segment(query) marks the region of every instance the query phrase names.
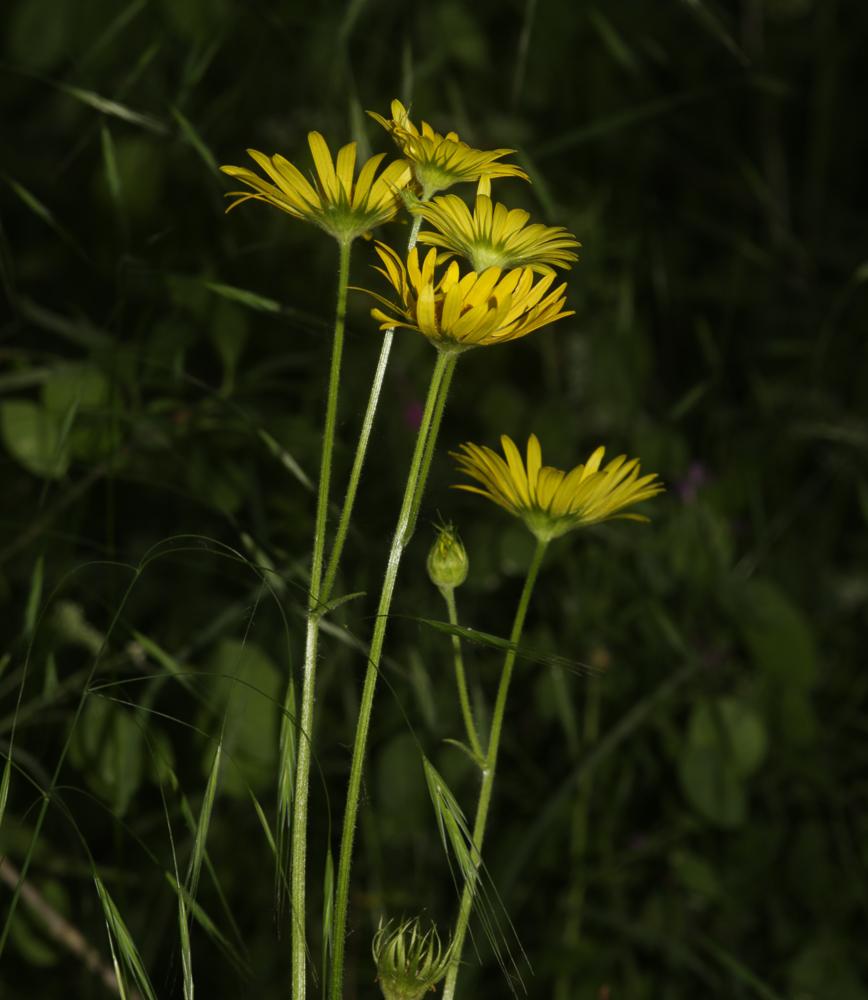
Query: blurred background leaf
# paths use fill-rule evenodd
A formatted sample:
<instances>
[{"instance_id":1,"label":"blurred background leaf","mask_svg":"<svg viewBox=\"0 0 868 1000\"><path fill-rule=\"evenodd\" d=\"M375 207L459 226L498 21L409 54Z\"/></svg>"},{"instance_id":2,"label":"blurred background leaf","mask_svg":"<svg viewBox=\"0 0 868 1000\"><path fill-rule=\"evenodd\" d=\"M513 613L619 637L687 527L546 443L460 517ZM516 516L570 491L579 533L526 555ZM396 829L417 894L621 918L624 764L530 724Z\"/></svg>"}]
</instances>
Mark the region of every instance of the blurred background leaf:
<instances>
[{"instance_id":1,"label":"blurred background leaf","mask_svg":"<svg viewBox=\"0 0 868 1000\"><path fill-rule=\"evenodd\" d=\"M868 892L864 638L868 617L868 460L863 70L868 11L833 0L673 0L652 4L514 0L241 5L209 0L8 0L0 24L0 295L0 752L11 761L0 851L19 867L31 851L28 880L109 963L105 915L163 999L183 995L174 879L189 864L216 740L226 740L202 864L190 945L197 989L210 998L286 994L288 915L273 906L280 705L301 657L313 498L337 254L322 233L255 203L224 217L222 163L244 163L248 146L282 153L308 171L306 131L386 152L389 138L363 112L403 98L414 114L481 147L512 147L534 182L501 181L495 197L576 233L583 256L569 276L571 319L509 347L468 354L456 375L420 523L402 570L372 737L351 907L346 1000L376 996L369 940L379 918L425 912L446 931L457 904L419 762L423 753L469 815L478 783L461 749L449 634L423 625L446 614L423 569L438 513L458 523L472 566L458 600L461 627L499 638L507 633L532 540L502 512L449 488L456 479L446 452L463 442L540 434L549 462L571 466L598 444L639 456L669 487L649 508L652 525L611 524L553 545L522 642L535 656L518 661L486 852L487 874L534 968L521 967L530 997L862 999L868 974L862 939ZM399 332L337 594L359 594L325 619L311 806L310 872L324 872L343 801L366 639L432 353L420 337ZM0 996L104 997L105 985L19 905L0 965ZM342 491L380 342L362 296L351 295L334 483ZM463 643L475 715L487 726L501 655L489 643ZM459 984L464 997L505 996L508 988L482 927ZM351 283L379 288L369 244L355 246ZM34 817L69 737L69 751L33 852ZM311 955L322 955L319 888L312 888ZM401 220L379 234L400 246L408 230ZM522 954L503 919L499 942Z\"/></svg>"}]
</instances>

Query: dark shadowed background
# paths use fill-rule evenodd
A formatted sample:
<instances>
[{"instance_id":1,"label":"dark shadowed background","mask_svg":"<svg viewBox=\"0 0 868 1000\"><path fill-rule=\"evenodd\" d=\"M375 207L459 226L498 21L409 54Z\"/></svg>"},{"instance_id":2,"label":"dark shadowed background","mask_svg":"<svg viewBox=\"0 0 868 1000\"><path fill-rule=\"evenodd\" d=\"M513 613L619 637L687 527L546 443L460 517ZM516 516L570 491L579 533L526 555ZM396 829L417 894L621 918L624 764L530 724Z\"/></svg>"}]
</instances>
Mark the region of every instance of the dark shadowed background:
<instances>
[{"instance_id":1,"label":"dark shadowed background","mask_svg":"<svg viewBox=\"0 0 868 1000\"><path fill-rule=\"evenodd\" d=\"M668 483L646 527L619 521L554 543L531 612L511 701L486 855L500 956L532 999L693 1000L697 997L866 1000L865 910L868 905L868 674L865 663L868 493L865 51L868 7L829 0L617 0L254 2L203 0L7 0L0 15L0 751L7 760L18 711L0 840L2 921L25 858L30 871L0 959L0 996L107 998L108 937L93 874L105 883L161 999L182 996L173 852L183 876L215 743L225 719L226 762L214 810L191 940L198 996L288 997L289 918L274 905L274 859L263 824L273 828L279 721L288 675L300 662L315 477L336 270L336 246L326 235L262 204L224 215L222 163L244 164L246 147L282 153L307 170L306 131L318 128L333 147L357 138L363 152L391 150L387 135L363 113L401 96L419 117L482 148L511 146L534 182L498 181L495 197L576 234L584 249L568 280L574 317L511 345L471 352L459 365L418 533L403 563L372 736L351 904L346 999L377 996L369 941L379 916L428 915L447 933L457 901L419 762L424 750L472 813L476 778L448 738L459 737L449 637L419 621L446 617L424 568L437 513L455 521L470 553L471 577L457 595L462 624L505 636L532 545L525 529L482 499L454 492L449 448L536 432L551 463L570 468L600 443L637 456ZM399 332L339 593L368 592L335 612L322 646L310 856L313 904L319 910L327 852L337 841L370 618L434 352L419 335ZM344 482L381 338L363 296L352 294L335 481ZM509 986L479 922L458 993L469 1000L509 997ZM500 657L487 645L465 645L475 689L491 703ZM357 244L351 282L381 289L369 244ZM54 785L44 827L33 841L42 790ZM317 912L311 921L312 962L322 967ZM396 246L406 239L406 223L383 231Z\"/></svg>"}]
</instances>

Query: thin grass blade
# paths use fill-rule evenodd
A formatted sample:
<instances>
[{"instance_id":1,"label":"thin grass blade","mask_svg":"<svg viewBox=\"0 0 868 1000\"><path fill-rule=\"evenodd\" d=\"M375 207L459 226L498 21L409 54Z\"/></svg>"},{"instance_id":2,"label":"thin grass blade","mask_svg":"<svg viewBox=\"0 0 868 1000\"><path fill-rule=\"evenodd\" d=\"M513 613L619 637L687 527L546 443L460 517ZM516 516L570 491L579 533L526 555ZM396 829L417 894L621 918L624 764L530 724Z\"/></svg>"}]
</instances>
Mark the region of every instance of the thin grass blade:
<instances>
[{"instance_id":1,"label":"thin grass blade","mask_svg":"<svg viewBox=\"0 0 868 1000\"><path fill-rule=\"evenodd\" d=\"M119 965L128 973L146 1000L158 1000L137 947L111 896L99 876L94 873L94 880L106 923L112 955L119 984L123 982L122 970Z\"/></svg>"}]
</instances>

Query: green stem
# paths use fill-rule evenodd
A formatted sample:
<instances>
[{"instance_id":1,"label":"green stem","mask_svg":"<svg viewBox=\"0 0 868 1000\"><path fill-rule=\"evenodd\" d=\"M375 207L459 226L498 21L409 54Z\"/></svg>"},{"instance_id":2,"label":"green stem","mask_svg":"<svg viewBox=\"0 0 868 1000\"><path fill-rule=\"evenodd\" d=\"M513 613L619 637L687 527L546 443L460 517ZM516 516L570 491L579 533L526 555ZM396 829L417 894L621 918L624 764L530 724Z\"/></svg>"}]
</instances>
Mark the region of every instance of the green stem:
<instances>
[{"instance_id":1,"label":"green stem","mask_svg":"<svg viewBox=\"0 0 868 1000\"><path fill-rule=\"evenodd\" d=\"M517 652L530 599L547 546L547 541L538 540L527 574L516 612L510 636L510 648L505 657L493 713L490 737L482 774L482 781L473 832L474 855L477 872L482 862L482 850L496 771L499 747L507 698ZM477 874L467 880L462 895L454 937L452 960L444 987L443 1000L454 1000L456 983L460 967L461 954L475 896Z\"/></svg>"},{"instance_id":2,"label":"green stem","mask_svg":"<svg viewBox=\"0 0 868 1000\"><path fill-rule=\"evenodd\" d=\"M421 216L417 215L414 219L408 240L407 251L407 255L416 246L418 234L423 220ZM426 197L421 200L428 200Z\"/></svg>"},{"instance_id":3,"label":"green stem","mask_svg":"<svg viewBox=\"0 0 868 1000\"><path fill-rule=\"evenodd\" d=\"M427 478L432 450L427 447L430 438L436 439L457 355L440 353L434 368L407 480L403 499L390 550L375 621L355 737L344 818L336 886L333 929L334 943L330 1000L342 1000L343 965L351 863L363 766L374 698L391 603L401 559L411 534L412 517Z\"/></svg>"},{"instance_id":4,"label":"green stem","mask_svg":"<svg viewBox=\"0 0 868 1000\"><path fill-rule=\"evenodd\" d=\"M306 992L307 958L305 926L306 904L306 855L309 779L313 730L315 679L320 610L322 599L321 589L332 460L344 335L351 243L341 241L340 248L337 300L331 363L328 386L311 567L302 694L301 700L294 794L291 850L292 986L292 1000L304 1000Z\"/></svg>"},{"instance_id":5,"label":"green stem","mask_svg":"<svg viewBox=\"0 0 868 1000\"><path fill-rule=\"evenodd\" d=\"M330 599L349 526L370 436L389 359L394 336L394 329L389 329L385 332L378 362L357 446L346 495L340 515L338 526L321 591L321 602L325 603Z\"/></svg>"},{"instance_id":6,"label":"green stem","mask_svg":"<svg viewBox=\"0 0 868 1000\"><path fill-rule=\"evenodd\" d=\"M456 682L461 710L470 747L480 764L485 756L477 733L468 692L460 639L456 634L452 638ZM441 592L447 605L450 625L457 626L458 622L454 588L441 588Z\"/></svg>"},{"instance_id":7,"label":"green stem","mask_svg":"<svg viewBox=\"0 0 868 1000\"><path fill-rule=\"evenodd\" d=\"M382 347L370 393L368 403L361 430L345 499L341 512L337 531L321 591L321 602L326 603L331 595L349 526L370 436L388 363L394 336L394 327L385 331ZM408 239L407 254L415 247L422 220L422 216L415 216Z\"/></svg>"}]
</instances>

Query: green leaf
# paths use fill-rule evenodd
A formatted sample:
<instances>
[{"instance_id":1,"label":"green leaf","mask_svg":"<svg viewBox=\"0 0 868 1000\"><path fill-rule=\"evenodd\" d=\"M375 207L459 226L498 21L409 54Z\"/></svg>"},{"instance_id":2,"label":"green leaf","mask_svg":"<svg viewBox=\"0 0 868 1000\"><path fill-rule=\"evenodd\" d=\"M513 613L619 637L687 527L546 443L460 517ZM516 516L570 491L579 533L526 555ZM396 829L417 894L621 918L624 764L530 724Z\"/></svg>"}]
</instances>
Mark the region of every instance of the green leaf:
<instances>
[{"instance_id":1,"label":"green leaf","mask_svg":"<svg viewBox=\"0 0 868 1000\"><path fill-rule=\"evenodd\" d=\"M287 451L273 436L263 429L259 429L257 434L269 450L290 473L308 490L313 490L312 482L292 454Z\"/></svg>"},{"instance_id":2,"label":"green leaf","mask_svg":"<svg viewBox=\"0 0 868 1000\"><path fill-rule=\"evenodd\" d=\"M4 765L2 779L0 782L0 828L2 828L11 780L11 769L12 765L11 748L10 753L6 758Z\"/></svg>"},{"instance_id":3,"label":"green leaf","mask_svg":"<svg viewBox=\"0 0 868 1000\"><path fill-rule=\"evenodd\" d=\"M599 670L588 664L561 656L547 653L522 645L517 645L504 638L469 627L454 625L448 622L418 617L413 619L418 623L439 631L479 645L486 646L503 652L514 651L519 658L538 663L560 667L577 672L591 674L599 673Z\"/></svg>"},{"instance_id":4,"label":"green leaf","mask_svg":"<svg viewBox=\"0 0 868 1000\"><path fill-rule=\"evenodd\" d=\"M809 622L774 583L764 580L753 580L746 586L740 620L744 638L756 666L767 675L770 680L784 689L790 687L809 688L815 683L817 671L815 641Z\"/></svg>"},{"instance_id":5,"label":"green leaf","mask_svg":"<svg viewBox=\"0 0 868 1000\"><path fill-rule=\"evenodd\" d=\"M199 156L205 165L215 176L219 176L219 167L211 151L191 122L177 107L172 106L171 110L172 114L179 126L182 134L186 140Z\"/></svg>"},{"instance_id":6,"label":"green leaf","mask_svg":"<svg viewBox=\"0 0 868 1000\"><path fill-rule=\"evenodd\" d=\"M450 738L446 738L443 742L453 746L462 751L476 766L481 768L484 764L483 759L477 756L470 747L462 741Z\"/></svg>"},{"instance_id":7,"label":"green leaf","mask_svg":"<svg viewBox=\"0 0 868 1000\"><path fill-rule=\"evenodd\" d=\"M10 4L5 7L4 27L8 57L12 65L39 71L48 69L64 56L70 39L69 20L74 10L72 6L52 0L28 0L24 3Z\"/></svg>"},{"instance_id":8,"label":"green leaf","mask_svg":"<svg viewBox=\"0 0 868 1000\"><path fill-rule=\"evenodd\" d=\"M42 600L44 580L44 557L42 553L36 559L31 577L29 593L25 609L24 622L24 633L28 636L32 635L35 628Z\"/></svg>"},{"instance_id":9,"label":"green leaf","mask_svg":"<svg viewBox=\"0 0 868 1000\"><path fill-rule=\"evenodd\" d=\"M245 468L227 457L215 464L211 455L202 449L198 449L190 455L186 471L188 485L192 493L203 502L225 513L232 514L238 511L250 493L249 477Z\"/></svg>"},{"instance_id":10,"label":"green leaf","mask_svg":"<svg viewBox=\"0 0 868 1000\"><path fill-rule=\"evenodd\" d=\"M87 256L80 244L57 219L52 211L29 190L7 174L5 180L23 203L77 253L85 259Z\"/></svg>"},{"instance_id":11,"label":"green leaf","mask_svg":"<svg viewBox=\"0 0 868 1000\"><path fill-rule=\"evenodd\" d=\"M757 712L734 697L723 697L699 703L694 709L691 715L688 732L688 743L693 747L714 749L730 761L737 776L744 779L754 773L764 759L768 742L765 724Z\"/></svg>"},{"instance_id":12,"label":"green leaf","mask_svg":"<svg viewBox=\"0 0 868 1000\"><path fill-rule=\"evenodd\" d=\"M120 444L120 432L118 422L112 419L109 409L111 398L111 386L105 375L95 366L82 364L61 365L53 370L42 386L41 395L45 409L62 422L72 413L76 418L69 435L69 449L73 457L88 460L95 460L114 452Z\"/></svg>"},{"instance_id":13,"label":"green leaf","mask_svg":"<svg viewBox=\"0 0 868 1000\"><path fill-rule=\"evenodd\" d=\"M70 459L68 442L63 440L62 425L55 415L30 401L12 400L0 404L0 434L7 450L19 463L36 476L54 479L62 478L68 470Z\"/></svg>"},{"instance_id":14,"label":"green leaf","mask_svg":"<svg viewBox=\"0 0 868 1000\"><path fill-rule=\"evenodd\" d=\"M224 639L217 644L210 658L209 666L212 672L223 677L213 701L218 708L225 708L226 716L223 740L226 753L230 760L222 779L222 790L233 796L247 798L249 786L259 795L271 786L277 761L282 681L281 673L263 650L251 642L244 643L234 639ZM238 683L231 682L237 676Z\"/></svg>"},{"instance_id":15,"label":"green leaf","mask_svg":"<svg viewBox=\"0 0 868 1000\"><path fill-rule=\"evenodd\" d=\"M808 944L790 964L789 981L791 994L799 1000L868 1000L868 990L861 984L858 964L846 952L842 942L831 937Z\"/></svg>"},{"instance_id":16,"label":"green leaf","mask_svg":"<svg viewBox=\"0 0 868 1000\"><path fill-rule=\"evenodd\" d=\"M321 616L327 615L343 605L366 595L366 591L359 591L333 598L326 602L319 605L318 611Z\"/></svg>"},{"instance_id":17,"label":"green leaf","mask_svg":"<svg viewBox=\"0 0 868 1000\"><path fill-rule=\"evenodd\" d=\"M70 759L83 773L86 782L95 793L110 804L116 815L123 816L141 783L145 768L143 732L132 713L125 707L102 697L91 695L88 699L70 743Z\"/></svg>"},{"instance_id":18,"label":"green leaf","mask_svg":"<svg viewBox=\"0 0 868 1000\"><path fill-rule=\"evenodd\" d=\"M128 123L139 126L149 131L162 134L167 131L165 124L158 119L148 114L138 112L116 101L104 97L93 91L63 83L59 83L55 85L63 92L105 115L116 117Z\"/></svg>"},{"instance_id":19,"label":"green leaf","mask_svg":"<svg viewBox=\"0 0 868 1000\"><path fill-rule=\"evenodd\" d=\"M676 877L686 890L705 900L710 901L720 898L723 892L721 883L713 866L704 858L690 851L683 849L674 849L669 856L669 864Z\"/></svg>"},{"instance_id":20,"label":"green leaf","mask_svg":"<svg viewBox=\"0 0 868 1000\"><path fill-rule=\"evenodd\" d=\"M80 411L94 410L105 406L109 398L110 388L108 381L101 371L93 366L82 364L61 365L54 369L44 383L41 391L42 401L47 410L59 417L64 416L70 408L74 407Z\"/></svg>"},{"instance_id":21,"label":"green leaf","mask_svg":"<svg viewBox=\"0 0 868 1000\"><path fill-rule=\"evenodd\" d=\"M246 315L237 307L226 301L220 301L217 306L210 329L213 343L223 366L223 390L229 392L233 387L238 363L247 341L249 332Z\"/></svg>"},{"instance_id":22,"label":"green leaf","mask_svg":"<svg viewBox=\"0 0 868 1000\"><path fill-rule=\"evenodd\" d=\"M716 748L699 747L688 745L683 751L679 761L679 778L687 799L699 813L714 824L724 828L735 828L744 822L746 815L746 800L743 786L732 764L723 757Z\"/></svg>"},{"instance_id":23,"label":"green leaf","mask_svg":"<svg viewBox=\"0 0 868 1000\"><path fill-rule=\"evenodd\" d=\"M335 875L332 851L328 850L326 854L326 860L323 881L323 888L322 947L322 966L323 996L325 997L328 980L328 971L332 945L334 909L334 891Z\"/></svg>"},{"instance_id":24,"label":"green leaf","mask_svg":"<svg viewBox=\"0 0 868 1000\"><path fill-rule=\"evenodd\" d=\"M743 783L760 765L765 755L768 741L764 721L754 709L732 696L702 701L693 708L688 724L685 742L679 756L679 775L685 795L697 811L717 825L728 828L740 825L745 819L747 803Z\"/></svg>"},{"instance_id":25,"label":"green leaf","mask_svg":"<svg viewBox=\"0 0 868 1000\"><path fill-rule=\"evenodd\" d=\"M274 314L279 314L282 310L281 304L275 300L267 298L249 290L211 281L206 281L201 284L210 291L232 301L237 302L257 311Z\"/></svg>"},{"instance_id":26,"label":"green leaf","mask_svg":"<svg viewBox=\"0 0 868 1000\"><path fill-rule=\"evenodd\" d=\"M388 818L392 839L402 839L413 835L423 824L427 809L425 787L418 779L419 775L415 768L408 767L406 762L414 760L417 753L417 741L410 733L402 732L387 742L380 751L376 759L377 797L382 816Z\"/></svg>"}]
</instances>

